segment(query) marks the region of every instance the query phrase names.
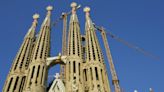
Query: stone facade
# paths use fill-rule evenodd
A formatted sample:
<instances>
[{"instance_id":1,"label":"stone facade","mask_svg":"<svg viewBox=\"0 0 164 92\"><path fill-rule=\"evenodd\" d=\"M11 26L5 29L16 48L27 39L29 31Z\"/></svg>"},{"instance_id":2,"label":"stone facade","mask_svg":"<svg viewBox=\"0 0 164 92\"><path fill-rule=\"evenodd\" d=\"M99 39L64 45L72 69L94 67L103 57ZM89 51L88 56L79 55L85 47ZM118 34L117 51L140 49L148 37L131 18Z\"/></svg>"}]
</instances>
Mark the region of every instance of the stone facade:
<instances>
[{"instance_id":1,"label":"stone facade","mask_svg":"<svg viewBox=\"0 0 164 92\"><path fill-rule=\"evenodd\" d=\"M23 42L19 50L8 75L6 81L4 85L3 92L111 92L106 69L101 49L95 31L92 21L90 17L90 9L91 8L87 7L83 10L86 12L85 35L80 34L80 26L76 12L77 8L76 2L71 4L72 9L70 18L67 45L67 53L62 56L60 55L56 57L50 57L50 50L51 18L51 12L53 8L52 6L47 6L47 14L41 26L39 33L36 38L35 30L37 23L37 19L39 18L38 14L33 15L34 20L33 23L25 37ZM59 75L54 81L50 88L47 91L47 85L48 71L50 67L56 64L61 64L64 68L64 77L60 78ZM61 78L65 78L64 80Z\"/></svg>"}]
</instances>

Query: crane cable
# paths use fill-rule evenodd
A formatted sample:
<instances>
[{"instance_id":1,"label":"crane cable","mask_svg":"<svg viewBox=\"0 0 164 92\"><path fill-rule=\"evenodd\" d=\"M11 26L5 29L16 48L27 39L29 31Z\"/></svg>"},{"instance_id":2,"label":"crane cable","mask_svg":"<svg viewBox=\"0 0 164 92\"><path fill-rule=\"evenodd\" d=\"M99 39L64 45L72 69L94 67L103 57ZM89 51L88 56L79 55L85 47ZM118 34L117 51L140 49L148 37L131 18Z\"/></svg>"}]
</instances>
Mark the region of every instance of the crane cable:
<instances>
[{"instance_id":1,"label":"crane cable","mask_svg":"<svg viewBox=\"0 0 164 92\"><path fill-rule=\"evenodd\" d=\"M130 43L122 39L115 35L110 32L105 33L110 36L112 38L122 43L130 48L134 49L139 52L140 52L146 56L148 56L156 60L159 60L159 57L156 56L151 53L148 52L144 50L144 49Z\"/></svg>"},{"instance_id":2,"label":"crane cable","mask_svg":"<svg viewBox=\"0 0 164 92\"><path fill-rule=\"evenodd\" d=\"M157 56L155 56L155 55L144 50L144 49L137 46L128 42L125 40L117 36L110 32L105 30L107 35L116 40L117 41L122 43L130 48L131 48L145 55L146 56L153 58L152 59L158 60L161 59ZM101 27L97 26L94 24L93 24L96 29L100 31L101 31ZM103 27L102 26L102 28L103 28Z\"/></svg>"}]
</instances>

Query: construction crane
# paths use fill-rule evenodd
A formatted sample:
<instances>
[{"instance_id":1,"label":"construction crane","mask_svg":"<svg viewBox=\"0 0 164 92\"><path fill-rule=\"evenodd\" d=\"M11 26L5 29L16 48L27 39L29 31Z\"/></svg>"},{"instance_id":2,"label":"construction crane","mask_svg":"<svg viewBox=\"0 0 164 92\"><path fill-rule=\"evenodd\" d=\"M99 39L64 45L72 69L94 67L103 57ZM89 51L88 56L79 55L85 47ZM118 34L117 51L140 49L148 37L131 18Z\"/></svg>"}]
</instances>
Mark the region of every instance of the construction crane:
<instances>
[{"instance_id":1,"label":"construction crane","mask_svg":"<svg viewBox=\"0 0 164 92\"><path fill-rule=\"evenodd\" d=\"M107 35L108 35L112 38L122 43L131 48L136 50L136 51L140 52L145 55L150 57L156 60L160 60L158 59L160 58L152 54L147 52L143 49L136 46L132 44L131 44L128 42L118 37L110 32L106 32L103 27L95 26L97 25L93 24L96 29L101 32L101 34L105 48L107 57L108 58L108 62L110 66L110 69L112 77L112 82L115 88L115 92L121 92L121 88L120 87L119 82L115 68L113 62L112 56L110 50L109 43L108 45ZM151 90L150 88L150 92L153 92L152 88Z\"/></svg>"},{"instance_id":2,"label":"construction crane","mask_svg":"<svg viewBox=\"0 0 164 92\"><path fill-rule=\"evenodd\" d=\"M72 11L70 11L66 13L62 13L62 15L55 21L53 25L56 26L57 23L61 20L63 20L63 28L62 41L62 55L66 55L67 53L67 19L68 15L70 15ZM61 76L61 80L62 78L64 82L65 74L65 69L64 71L65 67L64 65L61 65L61 70L60 72ZM80 8L81 6L82 5L78 5L76 8L76 10Z\"/></svg>"},{"instance_id":3,"label":"construction crane","mask_svg":"<svg viewBox=\"0 0 164 92\"><path fill-rule=\"evenodd\" d=\"M121 88L120 87L118 78L116 72L113 62L113 61L110 50L106 35L106 33L104 29L102 27L100 28L96 26L94 27L101 32L102 37L106 52L107 58L108 58L108 62L110 66L110 69L112 77L112 84L114 85L115 91L116 92L121 92Z\"/></svg>"},{"instance_id":4,"label":"construction crane","mask_svg":"<svg viewBox=\"0 0 164 92\"><path fill-rule=\"evenodd\" d=\"M66 55L67 53L67 49L66 46L67 48L67 43L66 38L67 40L66 36L67 38L67 14L66 13L62 13L63 25L63 29L62 42L62 55ZM65 71L64 73L65 66L63 65L61 65L61 70L60 72L61 76L61 80L62 78L64 82L65 76Z\"/></svg>"},{"instance_id":5,"label":"construction crane","mask_svg":"<svg viewBox=\"0 0 164 92\"><path fill-rule=\"evenodd\" d=\"M98 31L99 29L99 31L103 29L104 30L106 34L107 35L116 40L117 41L122 43L128 47L133 49L137 51L138 52L142 53L142 54L155 60L160 60L160 57L157 56L151 53L144 50L144 49L137 46L128 42L123 39L122 39L110 32L105 31L104 28L102 27L97 26L94 24L93 24Z\"/></svg>"}]
</instances>

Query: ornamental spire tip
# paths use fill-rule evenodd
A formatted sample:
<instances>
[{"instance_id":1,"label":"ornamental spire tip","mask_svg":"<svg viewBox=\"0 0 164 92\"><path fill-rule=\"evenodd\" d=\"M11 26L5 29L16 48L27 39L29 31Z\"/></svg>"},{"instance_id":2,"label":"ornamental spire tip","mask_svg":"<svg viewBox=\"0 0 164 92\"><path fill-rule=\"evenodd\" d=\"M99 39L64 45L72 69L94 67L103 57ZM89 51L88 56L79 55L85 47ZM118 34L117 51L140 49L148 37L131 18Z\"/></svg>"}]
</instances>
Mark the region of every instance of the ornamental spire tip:
<instances>
[{"instance_id":1,"label":"ornamental spire tip","mask_svg":"<svg viewBox=\"0 0 164 92\"><path fill-rule=\"evenodd\" d=\"M33 19L38 19L39 18L39 14L35 13L33 16Z\"/></svg>"},{"instance_id":2,"label":"ornamental spire tip","mask_svg":"<svg viewBox=\"0 0 164 92\"><path fill-rule=\"evenodd\" d=\"M47 11L52 11L53 10L53 6L49 6L45 9L47 9Z\"/></svg>"},{"instance_id":3,"label":"ornamental spire tip","mask_svg":"<svg viewBox=\"0 0 164 92\"><path fill-rule=\"evenodd\" d=\"M85 7L84 10L84 12L90 12L90 7Z\"/></svg>"},{"instance_id":4,"label":"ornamental spire tip","mask_svg":"<svg viewBox=\"0 0 164 92\"><path fill-rule=\"evenodd\" d=\"M70 6L72 7L72 8L77 6L77 3L76 2L72 2Z\"/></svg>"}]
</instances>

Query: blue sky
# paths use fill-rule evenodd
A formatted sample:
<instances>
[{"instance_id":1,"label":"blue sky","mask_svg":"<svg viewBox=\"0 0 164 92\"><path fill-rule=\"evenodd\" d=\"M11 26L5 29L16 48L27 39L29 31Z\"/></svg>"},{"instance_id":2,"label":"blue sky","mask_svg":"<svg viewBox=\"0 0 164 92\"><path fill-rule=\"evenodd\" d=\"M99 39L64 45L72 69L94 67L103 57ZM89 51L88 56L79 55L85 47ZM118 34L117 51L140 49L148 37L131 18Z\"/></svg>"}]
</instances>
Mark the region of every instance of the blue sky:
<instances>
[{"instance_id":1,"label":"blue sky","mask_svg":"<svg viewBox=\"0 0 164 92\"><path fill-rule=\"evenodd\" d=\"M164 37L164 1L162 0L73 0L82 6L82 7L89 6L91 7L91 15L92 19L96 24L104 27L108 30L129 42L134 44L160 57L160 60L155 60L146 56L136 51L109 37L108 38L113 58L113 59L120 82L121 88L126 92L132 92L136 89L140 92L147 92L151 86L156 92L164 92L163 86L164 78L164 73L162 72L164 69L163 64L164 66L164 48L163 50L164 44L162 40ZM28 29L31 25L32 21L32 15L35 13L39 13L40 15L39 23L37 29L38 33L41 24L45 16L46 12L45 7L49 5L54 6L54 10L52 16L52 21L56 20L62 13L70 10L70 4L72 0L0 0L0 47L0 90L2 90L3 85L13 60L19 48ZM54 56L61 52L61 46L62 24L60 21L56 27L52 27L51 42L51 56ZM84 34L84 30L85 16L82 8L77 11L77 12L80 23L81 29L81 33ZM52 75L59 71L59 64L50 69L49 75ZM111 82L111 76L109 70L109 66L107 69L110 81ZM101 38L99 32L97 37ZM111 83L111 88L113 91L113 86ZM102 40L100 39L100 43L102 44ZM104 54L105 60L106 60L105 52ZM50 77L48 81L52 80ZM104 50L103 44L102 49Z\"/></svg>"}]
</instances>

